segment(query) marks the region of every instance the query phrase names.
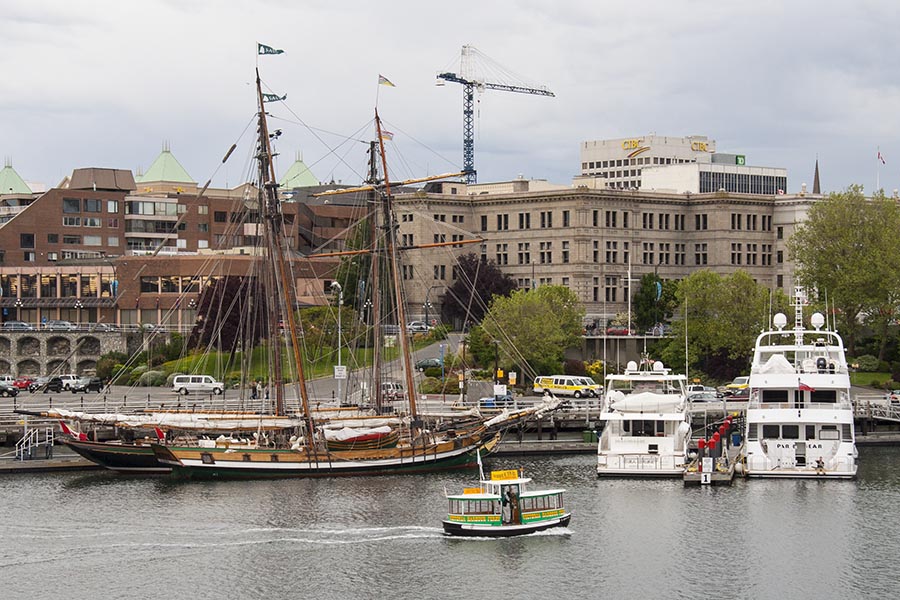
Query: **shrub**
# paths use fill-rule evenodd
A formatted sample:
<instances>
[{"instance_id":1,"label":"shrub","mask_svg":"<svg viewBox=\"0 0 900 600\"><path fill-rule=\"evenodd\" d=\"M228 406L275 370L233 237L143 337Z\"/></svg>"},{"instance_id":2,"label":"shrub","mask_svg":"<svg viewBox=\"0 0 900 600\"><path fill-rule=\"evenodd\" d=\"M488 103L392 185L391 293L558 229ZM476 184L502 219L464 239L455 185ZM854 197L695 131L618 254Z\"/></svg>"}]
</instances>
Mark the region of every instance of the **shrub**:
<instances>
[{"instance_id":1,"label":"shrub","mask_svg":"<svg viewBox=\"0 0 900 600\"><path fill-rule=\"evenodd\" d=\"M580 360L569 359L565 361L563 368L566 375L581 376L587 375L587 373L584 362Z\"/></svg>"},{"instance_id":2,"label":"shrub","mask_svg":"<svg viewBox=\"0 0 900 600\"><path fill-rule=\"evenodd\" d=\"M875 356L869 355L864 355L857 358L856 361L859 371L866 372L876 372L879 367L879 361Z\"/></svg>"},{"instance_id":3,"label":"shrub","mask_svg":"<svg viewBox=\"0 0 900 600\"><path fill-rule=\"evenodd\" d=\"M161 371L151 370L147 370L138 377L138 385L146 387L149 386L163 386L166 382L166 375Z\"/></svg>"},{"instance_id":4,"label":"shrub","mask_svg":"<svg viewBox=\"0 0 900 600\"><path fill-rule=\"evenodd\" d=\"M441 367L429 367L424 370L424 375L427 377L440 378L442 374L442 370ZM444 372L445 377L450 373Z\"/></svg>"}]
</instances>

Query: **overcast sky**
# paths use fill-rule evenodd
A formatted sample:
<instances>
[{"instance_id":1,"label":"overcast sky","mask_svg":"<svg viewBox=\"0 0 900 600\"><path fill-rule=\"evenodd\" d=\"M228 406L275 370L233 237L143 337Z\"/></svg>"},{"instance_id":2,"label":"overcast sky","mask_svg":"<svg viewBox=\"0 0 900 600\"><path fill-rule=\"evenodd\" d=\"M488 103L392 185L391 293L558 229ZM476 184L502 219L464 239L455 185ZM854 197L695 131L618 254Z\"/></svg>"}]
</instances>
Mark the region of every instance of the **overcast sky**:
<instances>
[{"instance_id":1,"label":"overcast sky","mask_svg":"<svg viewBox=\"0 0 900 600\"><path fill-rule=\"evenodd\" d=\"M812 182L815 159L819 159L823 191L835 191L857 182L871 192L877 179L888 192L900 186L900 57L895 41L900 32L900 3L885 0L848 2L757 0L751 2L652 0L636 2L511 0L468 2L317 0L0 0L0 151L24 179L54 186L74 168L91 166L146 170L165 142L196 181L233 186L246 179L254 113L253 70L257 62L269 91L288 95L285 105L268 104L275 126L284 130L278 143L280 176L300 151L318 179L358 183L365 170L364 143L369 137L377 92L380 115L395 136L387 151L394 178L457 170L462 167L462 91L459 85L434 86L436 72L458 70L461 45L470 44L529 83L549 86L556 98L487 91L477 96L475 160L480 182L505 180L521 175L567 185L579 171L581 141L645 135L706 135L717 141L718 151L745 154L750 165L788 168L790 193ZM256 41L285 50L280 56L256 56ZM221 158L234 141L240 149L217 171ZM380 73L392 80L396 88L375 85ZM879 147L887 164L880 167L875 154Z\"/></svg>"}]
</instances>

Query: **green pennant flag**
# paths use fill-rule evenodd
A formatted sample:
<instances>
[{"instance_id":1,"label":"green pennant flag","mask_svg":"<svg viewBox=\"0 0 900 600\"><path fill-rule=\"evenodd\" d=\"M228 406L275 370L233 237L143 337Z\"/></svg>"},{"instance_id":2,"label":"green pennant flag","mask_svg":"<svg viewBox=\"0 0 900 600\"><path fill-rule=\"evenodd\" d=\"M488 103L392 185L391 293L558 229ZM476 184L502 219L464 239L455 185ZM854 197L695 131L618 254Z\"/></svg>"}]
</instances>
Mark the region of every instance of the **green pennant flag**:
<instances>
[{"instance_id":1,"label":"green pennant flag","mask_svg":"<svg viewBox=\"0 0 900 600\"><path fill-rule=\"evenodd\" d=\"M263 93L263 102L271 102L282 101L286 100L287 96L286 94L280 97L276 94Z\"/></svg>"},{"instance_id":2,"label":"green pennant flag","mask_svg":"<svg viewBox=\"0 0 900 600\"><path fill-rule=\"evenodd\" d=\"M262 44L258 43L258 55L281 54L285 52L281 49L276 49L272 47Z\"/></svg>"}]
</instances>

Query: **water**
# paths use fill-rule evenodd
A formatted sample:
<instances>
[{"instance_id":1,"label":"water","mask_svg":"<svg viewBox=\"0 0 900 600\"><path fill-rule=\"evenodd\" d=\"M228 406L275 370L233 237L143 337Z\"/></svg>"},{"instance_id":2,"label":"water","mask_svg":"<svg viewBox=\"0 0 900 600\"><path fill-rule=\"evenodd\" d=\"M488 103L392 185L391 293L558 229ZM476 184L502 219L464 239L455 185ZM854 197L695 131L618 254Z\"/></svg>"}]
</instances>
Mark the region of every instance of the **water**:
<instances>
[{"instance_id":1,"label":"water","mask_svg":"<svg viewBox=\"0 0 900 600\"><path fill-rule=\"evenodd\" d=\"M573 519L568 529L502 540L444 538L439 527L445 511L444 488L457 492L474 481L472 472L399 477L241 482L173 482L165 478L127 478L108 473L21 475L0 478L0 596L7 598L242 598L388 598L392 600L444 598L888 598L900 596L897 568L900 545L900 448L862 448L858 481L738 481L730 488L684 488L680 481L597 480L592 455L490 460L492 468L524 468L539 486L566 488Z\"/></svg>"}]
</instances>

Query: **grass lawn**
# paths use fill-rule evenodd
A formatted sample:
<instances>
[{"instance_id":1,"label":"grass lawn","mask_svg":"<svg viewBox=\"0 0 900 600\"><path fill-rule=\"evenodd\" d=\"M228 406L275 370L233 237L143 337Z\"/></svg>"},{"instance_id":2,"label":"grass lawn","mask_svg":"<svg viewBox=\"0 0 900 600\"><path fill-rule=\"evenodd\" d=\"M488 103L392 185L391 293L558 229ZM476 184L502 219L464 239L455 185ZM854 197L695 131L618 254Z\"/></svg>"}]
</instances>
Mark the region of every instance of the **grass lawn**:
<instances>
[{"instance_id":1,"label":"grass lawn","mask_svg":"<svg viewBox=\"0 0 900 600\"><path fill-rule=\"evenodd\" d=\"M867 372L855 372L850 374L851 382L853 386L866 387L876 389L873 385L874 382L877 386L877 389L882 390L884 383L891 380L891 373Z\"/></svg>"}]
</instances>

